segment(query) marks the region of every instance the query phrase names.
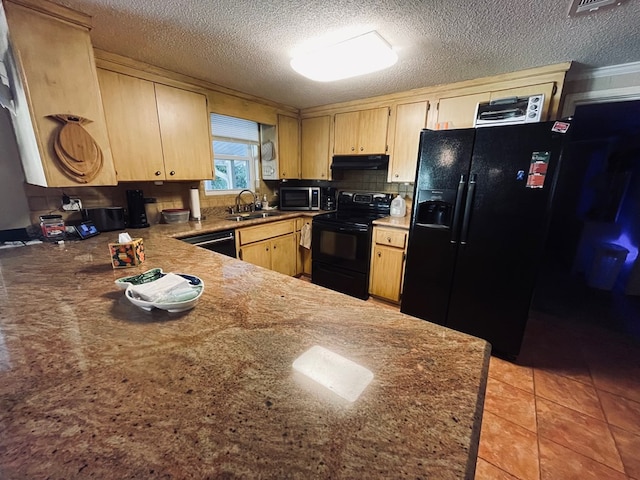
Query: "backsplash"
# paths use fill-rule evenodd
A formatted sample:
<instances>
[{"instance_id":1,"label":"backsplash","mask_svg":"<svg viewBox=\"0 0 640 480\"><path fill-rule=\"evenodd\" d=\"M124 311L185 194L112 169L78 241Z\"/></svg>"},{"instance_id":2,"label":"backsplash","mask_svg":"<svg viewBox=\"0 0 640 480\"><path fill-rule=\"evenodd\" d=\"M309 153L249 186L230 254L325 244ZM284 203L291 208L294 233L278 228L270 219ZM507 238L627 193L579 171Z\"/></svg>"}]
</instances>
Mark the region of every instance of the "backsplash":
<instances>
[{"instance_id":1,"label":"backsplash","mask_svg":"<svg viewBox=\"0 0 640 480\"><path fill-rule=\"evenodd\" d=\"M154 198L157 202L146 204L146 210L149 222L155 224L161 222L161 210L172 208L189 208L189 191L192 186L199 186L201 211L204 217L221 215L226 208L234 204L236 195L217 195L205 196L201 182L165 182L159 185L149 182L128 182L113 186L88 187L47 188L25 184L25 193L28 200L31 220L34 224L39 222L39 216L54 213L61 214L66 221L81 220L80 212L67 212L62 210L62 198L63 194L80 199L84 208L107 206L127 206L126 190L139 189L143 191L145 198ZM413 193L413 184L390 183L386 181L387 173L384 169L380 171L340 171L334 173L334 180L328 183L340 190L356 190L397 193L403 196L410 206ZM262 182L258 193L260 197L266 193L271 202L275 197L273 189L277 188L275 183L268 185Z\"/></svg>"}]
</instances>

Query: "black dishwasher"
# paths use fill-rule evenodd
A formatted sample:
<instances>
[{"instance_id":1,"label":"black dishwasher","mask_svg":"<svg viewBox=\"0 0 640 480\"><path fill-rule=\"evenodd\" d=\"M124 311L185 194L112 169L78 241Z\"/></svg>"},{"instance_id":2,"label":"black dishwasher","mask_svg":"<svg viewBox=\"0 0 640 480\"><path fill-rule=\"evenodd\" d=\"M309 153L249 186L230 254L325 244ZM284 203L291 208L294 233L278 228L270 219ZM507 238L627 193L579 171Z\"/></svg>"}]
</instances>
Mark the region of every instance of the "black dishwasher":
<instances>
[{"instance_id":1,"label":"black dishwasher","mask_svg":"<svg viewBox=\"0 0 640 480\"><path fill-rule=\"evenodd\" d=\"M236 258L235 233L234 229L208 233L179 239L183 241L212 251Z\"/></svg>"}]
</instances>

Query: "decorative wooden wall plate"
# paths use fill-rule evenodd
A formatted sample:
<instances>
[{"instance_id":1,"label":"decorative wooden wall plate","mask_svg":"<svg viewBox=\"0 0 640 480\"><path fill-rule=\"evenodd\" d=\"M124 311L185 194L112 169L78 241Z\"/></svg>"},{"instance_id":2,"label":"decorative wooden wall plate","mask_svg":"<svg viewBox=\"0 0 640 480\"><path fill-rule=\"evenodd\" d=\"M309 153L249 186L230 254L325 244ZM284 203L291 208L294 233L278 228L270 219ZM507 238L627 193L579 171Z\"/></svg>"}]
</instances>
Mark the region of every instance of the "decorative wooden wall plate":
<instances>
[{"instance_id":1,"label":"decorative wooden wall plate","mask_svg":"<svg viewBox=\"0 0 640 480\"><path fill-rule=\"evenodd\" d=\"M88 132L82 127L91 121L78 116L60 114L52 116L64 123L54 139L54 150L65 173L71 178L80 183L87 183L92 181L101 170L103 163L103 155L99 146Z\"/></svg>"}]
</instances>

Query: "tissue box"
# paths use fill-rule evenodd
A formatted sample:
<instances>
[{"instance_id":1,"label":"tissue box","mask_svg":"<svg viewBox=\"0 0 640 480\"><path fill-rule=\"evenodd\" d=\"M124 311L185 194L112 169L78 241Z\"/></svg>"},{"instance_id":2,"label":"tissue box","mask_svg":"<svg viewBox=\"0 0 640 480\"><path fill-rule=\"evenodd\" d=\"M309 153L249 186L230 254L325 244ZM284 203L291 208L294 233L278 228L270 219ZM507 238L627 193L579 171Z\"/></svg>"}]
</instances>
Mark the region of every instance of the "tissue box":
<instances>
[{"instance_id":1,"label":"tissue box","mask_svg":"<svg viewBox=\"0 0 640 480\"><path fill-rule=\"evenodd\" d=\"M113 268L124 268L137 266L143 263L145 259L143 239L141 238L134 238L131 242L125 243L108 243L109 247Z\"/></svg>"}]
</instances>

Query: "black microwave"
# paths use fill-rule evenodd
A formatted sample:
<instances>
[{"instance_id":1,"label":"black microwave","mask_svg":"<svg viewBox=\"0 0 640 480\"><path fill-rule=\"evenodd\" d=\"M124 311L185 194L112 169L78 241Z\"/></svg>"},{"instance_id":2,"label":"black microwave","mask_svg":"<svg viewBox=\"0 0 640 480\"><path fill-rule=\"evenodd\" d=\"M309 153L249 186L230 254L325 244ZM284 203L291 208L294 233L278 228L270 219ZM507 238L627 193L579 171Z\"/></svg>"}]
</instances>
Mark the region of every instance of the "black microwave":
<instances>
[{"instance_id":1,"label":"black microwave","mask_svg":"<svg viewBox=\"0 0 640 480\"><path fill-rule=\"evenodd\" d=\"M320 210L320 204L321 200L320 187L288 186L279 188L279 209L284 211L288 210L297 211L307 211Z\"/></svg>"}]
</instances>

